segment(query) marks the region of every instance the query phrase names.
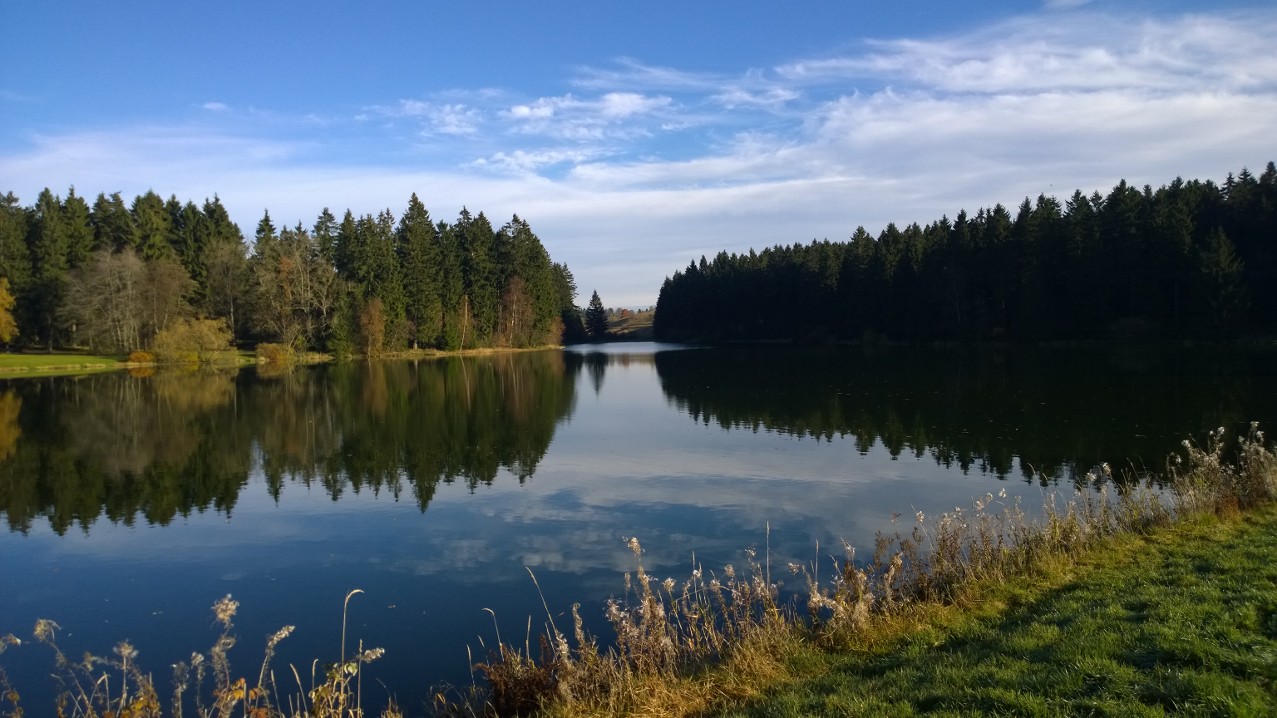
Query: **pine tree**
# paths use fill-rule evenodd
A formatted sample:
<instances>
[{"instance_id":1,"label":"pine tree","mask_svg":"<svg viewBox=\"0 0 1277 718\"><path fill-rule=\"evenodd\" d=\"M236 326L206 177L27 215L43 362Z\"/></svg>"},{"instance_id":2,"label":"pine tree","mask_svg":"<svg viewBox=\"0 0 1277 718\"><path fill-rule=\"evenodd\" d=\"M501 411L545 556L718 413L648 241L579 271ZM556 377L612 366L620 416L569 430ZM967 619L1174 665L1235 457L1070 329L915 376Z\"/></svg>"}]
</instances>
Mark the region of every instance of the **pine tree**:
<instances>
[{"instance_id":1,"label":"pine tree","mask_svg":"<svg viewBox=\"0 0 1277 718\"><path fill-rule=\"evenodd\" d=\"M439 293L441 305L443 326L440 340L441 348L447 350L454 350L462 348L464 322L467 312L460 243L457 238L455 228L442 222L437 227L437 235L439 243Z\"/></svg>"},{"instance_id":2,"label":"pine tree","mask_svg":"<svg viewBox=\"0 0 1277 718\"><path fill-rule=\"evenodd\" d=\"M111 251L118 251L136 246L136 232L132 217L120 194L116 192L109 196L100 193L94 203L90 218L94 233L94 250L105 248Z\"/></svg>"},{"instance_id":3,"label":"pine tree","mask_svg":"<svg viewBox=\"0 0 1277 718\"><path fill-rule=\"evenodd\" d=\"M414 192L410 199L408 208L401 219L395 234L396 251L402 271L405 300L405 313L410 326L410 341L414 349L423 344L433 346L438 343L442 322L442 307L438 291L439 275L438 241L435 235L436 230L425 207Z\"/></svg>"},{"instance_id":4,"label":"pine tree","mask_svg":"<svg viewBox=\"0 0 1277 718\"><path fill-rule=\"evenodd\" d=\"M474 329L473 345L480 345L489 341L494 330L499 312L499 272L495 254L495 233L489 221L482 212L472 217L464 207L455 227L459 242L466 293L469 298L469 312Z\"/></svg>"},{"instance_id":5,"label":"pine tree","mask_svg":"<svg viewBox=\"0 0 1277 718\"><path fill-rule=\"evenodd\" d=\"M0 197L0 277L9 278L11 292L19 295L27 289L32 273L31 261L26 242L28 231L28 213L19 205L19 199L10 192Z\"/></svg>"},{"instance_id":6,"label":"pine tree","mask_svg":"<svg viewBox=\"0 0 1277 718\"><path fill-rule=\"evenodd\" d=\"M29 227L28 246L32 262L32 281L28 304L28 312L37 336L44 340L49 351L53 349L57 324L57 315L60 310L68 279L69 268L67 262L67 236L62 218L61 201L46 187L38 197Z\"/></svg>"},{"instance_id":7,"label":"pine tree","mask_svg":"<svg viewBox=\"0 0 1277 718\"><path fill-rule=\"evenodd\" d=\"M566 264L554 263L552 267L552 278L555 294L555 299L562 333L561 342L566 343L573 343L581 341L587 338L580 310L575 304L575 299L578 290L574 277Z\"/></svg>"},{"instance_id":8,"label":"pine tree","mask_svg":"<svg viewBox=\"0 0 1277 718\"><path fill-rule=\"evenodd\" d=\"M75 193L75 188L71 187L66 198L62 204L62 216L67 238L67 259L69 268L75 268L86 262L94 247L94 233L91 223L91 213L87 202Z\"/></svg>"},{"instance_id":9,"label":"pine tree","mask_svg":"<svg viewBox=\"0 0 1277 718\"><path fill-rule=\"evenodd\" d=\"M170 243L171 219L162 199L153 190L136 198L130 210L135 229L136 247L139 256L144 260L149 261L172 255L173 251Z\"/></svg>"},{"instance_id":10,"label":"pine tree","mask_svg":"<svg viewBox=\"0 0 1277 718\"><path fill-rule=\"evenodd\" d=\"M246 275L246 247L242 233L237 225L230 220L229 215L218 196L214 195L213 200L205 200L202 211L206 219L207 241L199 249L205 271L205 285L201 292L206 303L200 308L211 317L225 318L234 336L243 321L242 311L238 311Z\"/></svg>"},{"instance_id":11,"label":"pine tree","mask_svg":"<svg viewBox=\"0 0 1277 718\"><path fill-rule=\"evenodd\" d=\"M585 313L585 322L586 330L592 338L603 338L607 335L608 323L607 312L599 296L598 292L594 291Z\"/></svg>"}]
</instances>

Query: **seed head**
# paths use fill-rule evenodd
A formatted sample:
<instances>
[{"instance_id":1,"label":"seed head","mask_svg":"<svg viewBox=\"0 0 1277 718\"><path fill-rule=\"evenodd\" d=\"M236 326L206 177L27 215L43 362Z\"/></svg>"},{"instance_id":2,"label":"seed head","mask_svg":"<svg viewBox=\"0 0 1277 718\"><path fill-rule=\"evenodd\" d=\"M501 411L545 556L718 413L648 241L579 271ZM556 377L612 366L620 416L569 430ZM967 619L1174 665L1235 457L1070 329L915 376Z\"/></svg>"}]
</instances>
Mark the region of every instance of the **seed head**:
<instances>
[{"instance_id":1,"label":"seed head","mask_svg":"<svg viewBox=\"0 0 1277 718\"><path fill-rule=\"evenodd\" d=\"M221 623L225 626L229 625L239 606L239 602L232 599L231 595L227 594L226 596L216 602L213 606L213 610L217 621Z\"/></svg>"},{"instance_id":2,"label":"seed head","mask_svg":"<svg viewBox=\"0 0 1277 718\"><path fill-rule=\"evenodd\" d=\"M125 661L128 661L136 657L137 651L127 640L119 642L113 651Z\"/></svg>"},{"instance_id":3,"label":"seed head","mask_svg":"<svg viewBox=\"0 0 1277 718\"><path fill-rule=\"evenodd\" d=\"M61 627L53 621L46 619L38 619L34 629L34 636L41 641L53 641L55 630L61 630Z\"/></svg>"}]
</instances>

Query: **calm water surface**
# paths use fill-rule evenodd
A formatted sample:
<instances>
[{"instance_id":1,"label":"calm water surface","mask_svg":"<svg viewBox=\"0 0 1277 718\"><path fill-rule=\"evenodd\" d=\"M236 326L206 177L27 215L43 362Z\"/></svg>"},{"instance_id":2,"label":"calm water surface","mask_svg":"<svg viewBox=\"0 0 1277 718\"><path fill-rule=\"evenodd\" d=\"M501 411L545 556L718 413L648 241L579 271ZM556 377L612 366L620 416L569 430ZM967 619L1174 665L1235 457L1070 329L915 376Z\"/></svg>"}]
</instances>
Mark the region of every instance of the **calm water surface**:
<instances>
[{"instance_id":1,"label":"calm water surface","mask_svg":"<svg viewBox=\"0 0 1277 718\"><path fill-rule=\"evenodd\" d=\"M160 686L168 686L168 665L208 648L216 635L209 606L228 592L241 603L231 664L244 674L256 673L265 636L286 623L298 626L276 659L277 676L338 657L342 598L353 587L366 591L351 601L350 640L387 649L364 688L376 700L392 692L409 710L421 705L433 684L469 682L467 646L481 659L480 639L493 643L495 611L504 639L522 642L531 614L535 633L545 619L531 569L551 610L559 614L578 601L599 631L603 600L622 591L621 574L634 566L622 539L639 536L652 573L684 579L695 561L715 570L769 541L774 564L809 560L842 538L863 547L898 514L939 513L1001 488L1035 507L1049 490L1071 491L1096 464L1156 470L1180 441L1220 425L1277 424L1277 377L1271 352L961 351L957 350L703 349L627 344L491 357L321 366L267 376L257 372L94 376L0 381L0 590L0 631L28 637L37 616L57 620L64 651L106 653L119 639L131 639ZM52 657L43 646L25 645L0 657L33 716L50 708Z\"/></svg>"}]
</instances>

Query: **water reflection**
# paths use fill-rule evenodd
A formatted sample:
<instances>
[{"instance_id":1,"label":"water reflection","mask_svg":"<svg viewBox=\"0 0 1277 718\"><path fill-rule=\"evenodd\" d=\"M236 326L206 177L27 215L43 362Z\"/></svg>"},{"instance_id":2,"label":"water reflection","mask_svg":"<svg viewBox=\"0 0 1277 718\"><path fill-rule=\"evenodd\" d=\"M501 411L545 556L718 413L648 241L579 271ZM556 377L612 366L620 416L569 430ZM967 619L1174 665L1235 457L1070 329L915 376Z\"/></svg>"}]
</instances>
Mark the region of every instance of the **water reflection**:
<instances>
[{"instance_id":1,"label":"water reflection","mask_svg":"<svg viewBox=\"0 0 1277 718\"><path fill-rule=\"evenodd\" d=\"M655 366L665 397L696 422L735 430L766 431L823 441L849 438L862 455L879 443L894 456L930 457L941 467L995 474L1076 481L1101 460L1137 469L1160 469L1167 451L1217 423L1270 422L1277 382L1266 354L1251 352L1090 353L747 348L656 351L660 346L613 347L410 362L349 363L259 375L255 371L167 373L141 377L121 374L11 381L0 392L0 505L12 530L24 532L41 516L60 534L104 516L112 522L166 524L178 516L210 510L230 514L256 466L276 500L288 480L324 490L335 501L347 491L385 493L427 509L439 483L491 484L503 469L523 481L532 476L553 440L556 425L574 413L576 376L584 370L596 395L602 392L609 367Z\"/></svg>"},{"instance_id":2,"label":"water reflection","mask_svg":"<svg viewBox=\"0 0 1277 718\"><path fill-rule=\"evenodd\" d=\"M986 473L1077 481L1103 460L1140 471L1161 469L1167 453L1186 437L1199 436L1219 422L1239 429L1252 419L1270 424L1277 384L1270 353L1208 350L1116 351L979 350L734 348L656 354L655 359L663 391L679 408L698 421L729 429L762 430L828 441L836 437L852 439L863 456L877 441L894 456L932 457L939 466Z\"/></svg>"},{"instance_id":3,"label":"water reflection","mask_svg":"<svg viewBox=\"0 0 1277 718\"><path fill-rule=\"evenodd\" d=\"M259 466L272 496L278 498L286 481L321 487L336 501L345 491L387 492L397 499L409 495L424 512L439 483L489 484L505 469L522 481L533 474L552 441L556 423L572 413L576 366L557 351L481 358L455 358L415 363L353 363L301 369L261 378L254 372L161 373L146 377L117 374L10 382L0 393L0 505L12 530L27 532L36 518L44 516L59 535L78 523L85 531L100 516L130 525L140 515L148 524L166 524L176 517L212 509L229 515L255 466Z\"/></svg>"}]
</instances>

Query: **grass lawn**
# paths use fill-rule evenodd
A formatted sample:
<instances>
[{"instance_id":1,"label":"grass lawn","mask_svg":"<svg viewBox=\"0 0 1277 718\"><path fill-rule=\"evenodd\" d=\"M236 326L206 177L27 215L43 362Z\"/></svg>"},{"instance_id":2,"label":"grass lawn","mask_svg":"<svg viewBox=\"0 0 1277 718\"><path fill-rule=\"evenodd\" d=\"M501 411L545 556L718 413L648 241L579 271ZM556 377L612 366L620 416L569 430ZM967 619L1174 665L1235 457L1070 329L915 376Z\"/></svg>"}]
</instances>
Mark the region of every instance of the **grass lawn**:
<instances>
[{"instance_id":1,"label":"grass lawn","mask_svg":"<svg viewBox=\"0 0 1277 718\"><path fill-rule=\"evenodd\" d=\"M39 373L44 374L53 373L76 372L95 369L115 369L122 361L116 357L81 354L41 354L37 353L25 354L0 353L0 374L23 373Z\"/></svg>"},{"instance_id":2,"label":"grass lawn","mask_svg":"<svg viewBox=\"0 0 1277 718\"><path fill-rule=\"evenodd\" d=\"M967 608L934 615L905 637L868 650L844 652L807 648L787 660L791 680L746 704L722 711L721 716L776 717L822 715L911 716L915 715L1132 716L1189 715L1277 716L1277 507L1268 507L1233 520L1197 519L1145 536L1124 536L1051 574L988 589Z\"/></svg>"}]
</instances>

